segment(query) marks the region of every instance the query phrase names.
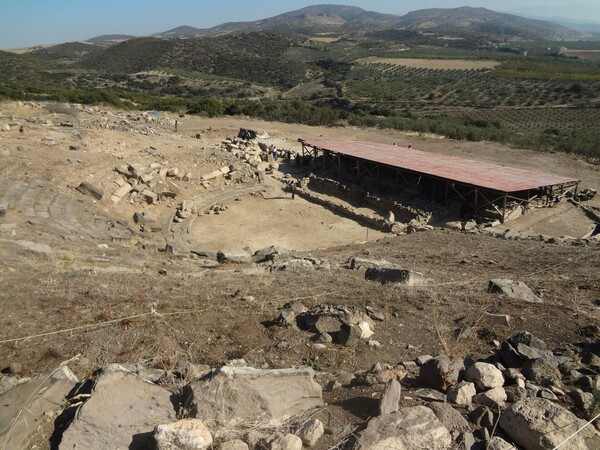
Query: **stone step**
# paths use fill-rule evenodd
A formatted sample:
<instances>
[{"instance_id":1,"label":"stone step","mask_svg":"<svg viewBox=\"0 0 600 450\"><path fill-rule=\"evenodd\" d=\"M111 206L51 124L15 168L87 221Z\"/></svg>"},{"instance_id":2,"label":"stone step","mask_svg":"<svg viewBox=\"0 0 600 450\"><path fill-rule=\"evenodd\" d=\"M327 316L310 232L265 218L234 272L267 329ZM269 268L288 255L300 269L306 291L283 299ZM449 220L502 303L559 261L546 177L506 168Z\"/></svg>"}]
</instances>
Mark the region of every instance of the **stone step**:
<instances>
[{"instance_id":1,"label":"stone step","mask_svg":"<svg viewBox=\"0 0 600 450\"><path fill-rule=\"evenodd\" d=\"M67 208L67 215L73 219L82 233L94 240L108 239L107 231L109 226L108 217L99 214L100 220L96 220L96 214L100 212L100 211L87 205L83 200L72 198Z\"/></svg>"},{"instance_id":2,"label":"stone step","mask_svg":"<svg viewBox=\"0 0 600 450\"><path fill-rule=\"evenodd\" d=\"M6 203L10 209L14 209L24 192L27 190L28 186L26 183L19 181L14 183L5 191L0 203Z\"/></svg>"},{"instance_id":3,"label":"stone step","mask_svg":"<svg viewBox=\"0 0 600 450\"><path fill-rule=\"evenodd\" d=\"M38 198L34 207L35 211L37 217L44 218L50 218L50 204L54 201L56 194L55 192L47 188L40 193Z\"/></svg>"},{"instance_id":4,"label":"stone step","mask_svg":"<svg viewBox=\"0 0 600 450\"><path fill-rule=\"evenodd\" d=\"M99 209L88 205L86 205L83 209L80 216L80 222L91 229L96 236L101 235L105 239L112 223L111 218Z\"/></svg>"},{"instance_id":5,"label":"stone step","mask_svg":"<svg viewBox=\"0 0 600 450\"><path fill-rule=\"evenodd\" d=\"M82 236L83 232L83 228L80 226L75 217L70 217L67 211L68 205L72 198L60 193L55 196L55 199L50 206L50 212L53 223L57 225L61 228L78 236Z\"/></svg>"},{"instance_id":6,"label":"stone step","mask_svg":"<svg viewBox=\"0 0 600 450\"><path fill-rule=\"evenodd\" d=\"M0 196L3 196L4 192L8 189L11 184L11 180L8 179L8 177L0 176Z\"/></svg>"},{"instance_id":7,"label":"stone step","mask_svg":"<svg viewBox=\"0 0 600 450\"><path fill-rule=\"evenodd\" d=\"M36 200L43 190L42 188L38 187L34 187L30 186L22 195L18 205L17 210L25 217L31 218L32 217L36 217L35 206Z\"/></svg>"},{"instance_id":8,"label":"stone step","mask_svg":"<svg viewBox=\"0 0 600 450\"><path fill-rule=\"evenodd\" d=\"M67 218L69 223L75 226L79 227L80 225L78 219L79 212L82 207L83 202L80 200L74 198L70 198L66 206L65 210L65 214Z\"/></svg>"}]
</instances>

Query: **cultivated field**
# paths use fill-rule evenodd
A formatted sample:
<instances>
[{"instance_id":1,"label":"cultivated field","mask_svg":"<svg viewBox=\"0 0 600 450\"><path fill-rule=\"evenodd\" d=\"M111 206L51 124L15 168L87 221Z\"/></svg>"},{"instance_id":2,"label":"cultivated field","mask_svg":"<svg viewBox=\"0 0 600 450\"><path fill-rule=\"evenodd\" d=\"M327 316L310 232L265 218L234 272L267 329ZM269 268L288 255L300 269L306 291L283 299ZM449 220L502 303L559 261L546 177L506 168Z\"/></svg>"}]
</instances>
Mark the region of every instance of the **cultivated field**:
<instances>
[{"instance_id":1,"label":"cultivated field","mask_svg":"<svg viewBox=\"0 0 600 450\"><path fill-rule=\"evenodd\" d=\"M568 50L563 54L570 57L576 57L581 59L590 60L600 60L600 50Z\"/></svg>"},{"instance_id":2,"label":"cultivated field","mask_svg":"<svg viewBox=\"0 0 600 450\"><path fill-rule=\"evenodd\" d=\"M491 70L498 66L500 62L494 61L490 61L451 59L431 59L409 58L391 58L369 57L357 61L363 64L388 64L413 68L424 69L449 70Z\"/></svg>"}]
</instances>

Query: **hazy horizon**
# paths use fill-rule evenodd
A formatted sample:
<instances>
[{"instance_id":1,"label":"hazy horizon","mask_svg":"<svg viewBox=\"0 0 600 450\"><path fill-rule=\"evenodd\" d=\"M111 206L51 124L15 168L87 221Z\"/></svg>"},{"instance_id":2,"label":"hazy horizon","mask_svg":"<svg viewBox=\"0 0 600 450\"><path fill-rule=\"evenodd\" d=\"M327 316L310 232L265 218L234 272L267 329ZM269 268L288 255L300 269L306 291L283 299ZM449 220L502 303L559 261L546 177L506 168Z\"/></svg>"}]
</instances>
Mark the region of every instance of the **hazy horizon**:
<instances>
[{"instance_id":1,"label":"hazy horizon","mask_svg":"<svg viewBox=\"0 0 600 450\"><path fill-rule=\"evenodd\" d=\"M576 6L564 0L548 0L542 5L537 1L506 0L499 9L497 2L489 0L473 1L469 3L450 0L426 0L398 3L390 0L318 1L292 0L284 3L273 0L256 0L252 3L241 0L232 0L227 2L208 0L201 3L193 0L173 0L167 3L162 0L105 0L101 2L94 0L60 0L52 2L47 0L20 0L3 6L3 13L0 17L0 49L6 49L84 40L104 34L148 35L185 25L201 28L209 28L227 22L250 21L263 19L312 5L329 4L357 6L366 10L398 15L403 15L414 10L430 8L454 8L462 6L483 7L493 10L531 17L558 17L575 21L600 23L600 4L591 0L580 0Z\"/></svg>"}]
</instances>

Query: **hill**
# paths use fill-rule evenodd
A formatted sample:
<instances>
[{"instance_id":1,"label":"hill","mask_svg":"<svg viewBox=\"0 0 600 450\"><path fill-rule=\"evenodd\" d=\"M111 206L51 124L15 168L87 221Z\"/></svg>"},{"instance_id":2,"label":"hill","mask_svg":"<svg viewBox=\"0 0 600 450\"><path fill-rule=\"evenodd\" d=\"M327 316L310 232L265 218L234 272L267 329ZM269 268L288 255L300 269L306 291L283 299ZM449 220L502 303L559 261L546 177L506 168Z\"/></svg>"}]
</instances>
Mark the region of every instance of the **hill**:
<instances>
[{"instance_id":1,"label":"hill","mask_svg":"<svg viewBox=\"0 0 600 450\"><path fill-rule=\"evenodd\" d=\"M158 63L166 53L172 50L175 44L174 42L156 38L137 38L128 40L111 47L100 53L91 55L83 61L82 66L86 68L101 70L107 72L136 72L144 70L149 70L157 67Z\"/></svg>"},{"instance_id":2,"label":"hill","mask_svg":"<svg viewBox=\"0 0 600 450\"><path fill-rule=\"evenodd\" d=\"M105 47L91 42L70 42L66 43L44 48L39 48L28 53L46 61L60 61L68 63L74 62L80 60L87 55L103 51Z\"/></svg>"},{"instance_id":3,"label":"hill","mask_svg":"<svg viewBox=\"0 0 600 450\"><path fill-rule=\"evenodd\" d=\"M90 55L81 63L84 68L107 72L116 72L133 73L146 70L156 70L165 68L186 70L206 74L240 79L261 83L291 87L303 78L306 69L301 62L286 60L285 55L297 41L270 33L250 33L243 35L233 34L222 36L206 38L167 40L155 38L141 38L129 40L109 48L102 53Z\"/></svg>"}]
</instances>

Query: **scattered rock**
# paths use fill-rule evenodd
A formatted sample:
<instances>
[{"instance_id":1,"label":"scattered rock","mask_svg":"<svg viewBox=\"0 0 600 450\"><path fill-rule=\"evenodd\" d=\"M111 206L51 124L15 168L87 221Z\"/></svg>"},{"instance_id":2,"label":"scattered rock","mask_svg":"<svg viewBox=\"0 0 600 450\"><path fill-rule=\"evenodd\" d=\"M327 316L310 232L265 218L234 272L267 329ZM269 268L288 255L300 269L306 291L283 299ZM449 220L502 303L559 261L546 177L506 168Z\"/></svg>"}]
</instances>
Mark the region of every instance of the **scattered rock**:
<instances>
[{"instance_id":1,"label":"scattered rock","mask_svg":"<svg viewBox=\"0 0 600 450\"><path fill-rule=\"evenodd\" d=\"M153 436L156 443L156 450L203 450L211 447L213 440L212 435L202 420L190 418L191 419L183 419L169 424L159 425L155 428Z\"/></svg>"},{"instance_id":2,"label":"scattered rock","mask_svg":"<svg viewBox=\"0 0 600 450\"><path fill-rule=\"evenodd\" d=\"M559 364L555 357L549 356L541 356L543 357L528 361L524 364L522 372L527 379L535 383L543 386L558 385L561 379L561 374L558 368Z\"/></svg>"},{"instance_id":3,"label":"scattered rock","mask_svg":"<svg viewBox=\"0 0 600 450\"><path fill-rule=\"evenodd\" d=\"M278 246L273 245L256 251L253 256L254 260L258 263L262 263L270 261L275 261L282 258L288 258L294 256L294 252L290 250L284 249Z\"/></svg>"},{"instance_id":4,"label":"scattered rock","mask_svg":"<svg viewBox=\"0 0 600 450\"><path fill-rule=\"evenodd\" d=\"M411 393L423 400L433 402L431 401L443 402L447 402L447 396L438 390L426 388L424 389L417 389Z\"/></svg>"},{"instance_id":5,"label":"scattered rock","mask_svg":"<svg viewBox=\"0 0 600 450\"><path fill-rule=\"evenodd\" d=\"M433 402L427 405L441 422L451 433L456 432L469 431L469 425L466 419L453 407L447 403Z\"/></svg>"},{"instance_id":6,"label":"scattered rock","mask_svg":"<svg viewBox=\"0 0 600 450\"><path fill-rule=\"evenodd\" d=\"M505 365L510 368L521 367L527 360L540 358L545 355L547 348L545 342L537 338L530 333L525 331L520 331L502 342L499 353Z\"/></svg>"},{"instance_id":7,"label":"scattered rock","mask_svg":"<svg viewBox=\"0 0 600 450\"><path fill-rule=\"evenodd\" d=\"M529 303L540 303L543 301L538 297L537 297L525 283L506 279L491 279L488 286L488 292L493 293L500 294L509 299L514 300L523 301Z\"/></svg>"},{"instance_id":8,"label":"scattered rock","mask_svg":"<svg viewBox=\"0 0 600 450\"><path fill-rule=\"evenodd\" d=\"M424 406L416 406L402 409L396 412L370 420L366 428L359 435L353 450L380 450L389 449L412 450L442 450L449 449L453 443L448 429L440 422L431 409Z\"/></svg>"},{"instance_id":9,"label":"scattered rock","mask_svg":"<svg viewBox=\"0 0 600 450\"><path fill-rule=\"evenodd\" d=\"M589 412L594 404L595 399L593 393L584 392L579 389L574 389L570 394L573 400L575 405L581 412L585 413Z\"/></svg>"},{"instance_id":10,"label":"scattered rock","mask_svg":"<svg viewBox=\"0 0 600 450\"><path fill-rule=\"evenodd\" d=\"M23 368L22 365L22 364L15 362L13 363L11 363L9 367L9 373L13 374L17 374L21 373Z\"/></svg>"},{"instance_id":11,"label":"scattered rock","mask_svg":"<svg viewBox=\"0 0 600 450\"><path fill-rule=\"evenodd\" d=\"M309 447L313 447L324 434L324 428L323 424L320 420L316 419L310 419L303 423L296 433L301 440L304 445Z\"/></svg>"},{"instance_id":12,"label":"scattered rock","mask_svg":"<svg viewBox=\"0 0 600 450\"><path fill-rule=\"evenodd\" d=\"M349 268L354 270L362 268L367 269L372 269L393 268L394 264L388 261L384 260L374 260L357 257L352 257L348 262Z\"/></svg>"},{"instance_id":13,"label":"scattered rock","mask_svg":"<svg viewBox=\"0 0 600 450\"><path fill-rule=\"evenodd\" d=\"M434 389L440 390L445 392L449 387L457 383L461 370L464 370L464 362L460 360L453 361L448 357L444 355L439 356L428 360L423 364L421 365L419 373L419 381L425 385Z\"/></svg>"},{"instance_id":14,"label":"scattered rock","mask_svg":"<svg viewBox=\"0 0 600 450\"><path fill-rule=\"evenodd\" d=\"M237 263L241 264L248 263L252 263L252 256L247 252L243 250L235 251L229 251L219 250L217 254L217 261L220 263Z\"/></svg>"},{"instance_id":15,"label":"scattered rock","mask_svg":"<svg viewBox=\"0 0 600 450\"><path fill-rule=\"evenodd\" d=\"M300 313L297 318L298 326L302 329L309 330L319 334L326 333L331 336L334 342L343 345L349 345L371 337L374 332L374 323L368 314L356 308L341 306L319 305Z\"/></svg>"},{"instance_id":16,"label":"scattered rock","mask_svg":"<svg viewBox=\"0 0 600 450\"><path fill-rule=\"evenodd\" d=\"M22 240L14 241L14 243L18 245L28 252L41 257L47 260L53 260L55 256L55 252L49 245Z\"/></svg>"},{"instance_id":17,"label":"scattered rock","mask_svg":"<svg viewBox=\"0 0 600 450\"><path fill-rule=\"evenodd\" d=\"M489 389L497 387L502 387L504 384L504 377L501 371L492 364L481 362L477 362L468 369L465 375L465 380L473 382L479 390L483 391Z\"/></svg>"},{"instance_id":18,"label":"scattered rock","mask_svg":"<svg viewBox=\"0 0 600 450\"><path fill-rule=\"evenodd\" d=\"M379 407L379 415L385 415L394 412L398 411L399 407L399 403L401 398L401 385L396 379L392 379L386 383L380 402Z\"/></svg>"},{"instance_id":19,"label":"scattered rock","mask_svg":"<svg viewBox=\"0 0 600 450\"><path fill-rule=\"evenodd\" d=\"M467 405L472 402L472 398L476 395L476 391L475 384L470 382L463 381L449 388L447 394L448 401L449 401L458 405Z\"/></svg>"},{"instance_id":20,"label":"scattered rock","mask_svg":"<svg viewBox=\"0 0 600 450\"><path fill-rule=\"evenodd\" d=\"M478 427L485 427L489 428L493 427L496 421L494 414L489 407L483 405L474 409L468 413L468 419Z\"/></svg>"},{"instance_id":21,"label":"scattered rock","mask_svg":"<svg viewBox=\"0 0 600 450\"><path fill-rule=\"evenodd\" d=\"M298 436L291 434L282 434L276 433L273 438L268 440L270 450L302 450L302 440Z\"/></svg>"},{"instance_id":22,"label":"scattered rock","mask_svg":"<svg viewBox=\"0 0 600 450\"><path fill-rule=\"evenodd\" d=\"M528 398L512 405L501 415L499 425L506 432L508 436L518 444L528 450L542 450L551 449L560 444L584 425L585 421L579 419L573 414L564 408L548 400L537 398ZM569 440L569 449L588 449L584 439L591 431L584 431Z\"/></svg>"},{"instance_id":23,"label":"scattered rock","mask_svg":"<svg viewBox=\"0 0 600 450\"><path fill-rule=\"evenodd\" d=\"M511 403L515 403L524 399L527 397L527 391L524 387L516 386L509 386L504 388L507 396L507 401Z\"/></svg>"},{"instance_id":24,"label":"scattered rock","mask_svg":"<svg viewBox=\"0 0 600 450\"><path fill-rule=\"evenodd\" d=\"M518 449L503 439L497 436L493 436L488 443L487 448L487 450L516 450Z\"/></svg>"},{"instance_id":25,"label":"scattered rock","mask_svg":"<svg viewBox=\"0 0 600 450\"><path fill-rule=\"evenodd\" d=\"M249 450L248 444L247 444L243 441L239 439L235 439L223 443L217 448L220 450Z\"/></svg>"},{"instance_id":26,"label":"scattered rock","mask_svg":"<svg viewBox=\"0 0 600 450\"><path fill-rule=\"evenodd\" d=\"M496 387L489 390L482 392L478 394L473 397L473 401L476 403L493 408L504 405L507 399L507 395L503 387Z\"/></svg>"},{"instance_id":27,"label":"scattered rock","mask_svg":"<svg viewBox=\"0 0 600 450\"><path fill-rule=\"evenodd\" d=\"M485 323L492 325L498 325L502 326L509 327L511 318L509 315L503 314L495 314L484 312L482 319Z\"/></svg>"},{"instance_id":28,"label":"scattered rock","mask_svg":"<svg viewBox=\"0 0 600 450\"><path fill-rule=\"evenodd\" d=\"M275 267L275 269L279 270L300 271L310 271L316 268L313 262L309 260L300 258L294 258L285 261Z\"/></svg>"}]
</instances>

